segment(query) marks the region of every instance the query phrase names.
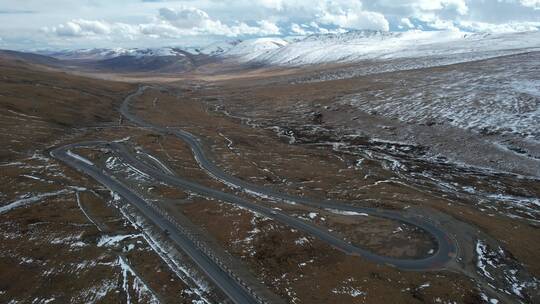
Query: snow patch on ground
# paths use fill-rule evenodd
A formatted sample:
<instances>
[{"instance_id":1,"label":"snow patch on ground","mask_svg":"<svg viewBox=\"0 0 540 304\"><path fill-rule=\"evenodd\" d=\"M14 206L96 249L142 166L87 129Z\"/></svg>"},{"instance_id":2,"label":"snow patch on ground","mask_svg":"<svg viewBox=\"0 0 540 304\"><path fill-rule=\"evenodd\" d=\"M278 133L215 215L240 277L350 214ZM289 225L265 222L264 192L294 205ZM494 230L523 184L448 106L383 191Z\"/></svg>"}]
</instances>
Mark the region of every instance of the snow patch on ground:
<instances>
[{"instance_id":1,"label":"snow patch on ground","mask_svg":"<svg viewBox=\"0 0 540 304\"><path fill-rule=\"evenodd\" d=\"M94 164L89 160L79 155L74 153L70 150L68 150L67 153L67 155L84 163L88 165L93 166Z\"/></svg>"},{"instance_id":2,"label":"snow patch on ground","mask_svg":"<svg viewBox=\"0 0 540 304\"><path fill-rule=\"evenodd\" d=\"M131 239L140 237L143 235L139 234L130 234L128 235L122 235L106 236L102 236L99 240L97 244L98 247L102 247L106 246L113 247L118 246L119 243L127 239Z\"/></svg>"},{"instance_id":3,"label":"snow patch on ground","mask_svg":"<svg viewBox=\"0 0 540 304\"><path fill-rule=\"evenodd\" d=\"M175 175L175 173L162 162L157 158L147 153L140 151L138 151L136 152L144 155L149 158L161 168L162 168L164 172L170 175Z\"/></svg>"},{"instance_id":4,"label":"snow patch on ground","mask_svg":"<svg viewBox=\"0 0 540 304\"><path fill-rule=\"evenodd\" d=\"M195 273L184 266L173 253L176 249L172 246L168 245L164 242L160 241L150 228L144 228L149 227L144 218L129 210L128 206L118 206L121 213L132 225L136 229L143 231L142 236L152 249L167 265L173 273L175 273L178 278L190 285L196 285L190 290L200 297L202 303L212 303L204 296L209 290L207 283L200 279ZM122 199L117 194L113 192L113 202L117 202Z\"/></svg>"},{"instance_id":5,"label":"snow patch on ground","mask_svg":"<svg viewBox=\"0 0 540 304\"><path fill-rule=\"evenodd\" d=\"M117 290L117 279L107 279L100 282L99 281L99 285L85 290L80 293L79 296L75 298L75 302L80 301L79 303L98 303L108 294Z\"/></svg>"},{"instance_id":6,"label":"snow patch on ground","mask_svg":"<svg viewBox=\"0 0 540 304\"><path fill-rule=\"evenodd\" d=\"M139 303L143 299L145 303L154 304L160 303L158 299L154 293L144 282L134 270L128 262L126 257L119 256L118 260L118 264L121 268L123 281L122 282L122 287L126 295L126 304ZM136 292L137 297L136 301L132 301L131 294L130 290L132 290ZM130 289L129 281L129 276L133 277L133 281Z\"/></svg>"},{"instance_id":7,"label":"snow patch on ground","mask_svg":"<svg viewBox=\"0 0 540 304\"><path fill-rule=\"evenodd\" d=\"M492 281L496 279L491 275L487 269L487 265L489 265L493 267L495 267L495 265L492 260L490 260L487 256L487 246L481 241L479 239L476 245L477 261L477 266L481 271L484 276Z\"/></svg>"},{"instance_id":8,"label":"snow patch on ground","mask_svg":"<svg viewBox=\"0 0 540 304\"><path fill-rule=\"evenodd\" d=\"M540 120L540 104L539 100L540 82L537 71L538 67L534 59L523 58L517 66L510 58L508 63L483 69L462 70L462 69L445 71L420 79L404 81L402 85L390 90L385 89L362 92L344 97L338 103L354 107L366 113L372 113L392 119L396 119L407 123L448 125L480 133L496 133L517 135L534 140L540 140L540 130L537 125Z\"/></svg>"},{"instance_id":9,"label":"snow patch on ground","mask_svg":"<svg viewBox=\"0 0 540 304\"><path fill-rule=\"evenodd\" d=\"M65 189L58 191L40 194L32 196L31 194L25 194L19 199L4 206L0 206L0 214L8 212L14 209L41 201L47 198L53 197L66 194L72 193L72 191Z\"/></svg>"},{"instance_id":10,"label":"snow patch on ground","mask_svg":"<svg viewBox=\"0 0 540 304\"><path fill-rule=\"evenodd\" d=\"M491 304L498 304L499 302L500 301L494 298L489 298L486 294L482 293L480 295L483 301L484 301Z\"/></svg>"},{"instance_id":11,"label":"snow patch on ground","mask_svg":"<svg viewBox=\"0 0 540 304\"><path fill-rule=\"evenodd\" d=\"M539 284L537 279L535 278L524 277L524 273L520 266L515 264L511 264L503 249L499 247L495 250L491 249L486 243L486 242L478 239L475 249L477 256L477 263L476 265L481 275L485 277L501 291L507 294L512 294L524 300L528 291L537 289Z\"/></svg>"},{"instance_id":12,"label":"snow patch on ground","mask_svg":"<svg viewBox=\"0 0 540 304\"><path fill-rule=\"evenodd\" d=\"M366 213L363 213L351 211L347 211L334 209L324 209L334 214L350 216L370 216Z\"/></svg>"},{"instance_id":13,"label":"snow patch on ground","mask_svg":"<svg viewBox=\"0 0 540 304\"><path fill-rule=\"evenodd\" d=\"M253 216L250 222L252 227L252 230L248 231L246 237L237 241L239 243L241 243L245 245L244 254L246 254L250 256L251 257L255 256L256 252L255 248L254 247L254 241L257 236L262 232L257 226L262 222L269 220L269 218L263 216L253 212Z\"/></svg>"},{"instance_id":14,"label":"snow patch on ground","mask_svg":"<svg viewBox=\"0 0 540 304\"><path fill-rule=\"evenodd\" d=\"M298 245L303 245L308 244L310 243L309 239L305 237L301 237L301 238L295 240L295 244Z\"/></svg>"},{"instance_id":15,"label":"snow patch on ground","mask_svg":"<svg viewBox=\"0 0 540 304\"><path fill-rule=\"evenodd\" d=\"M367 296L367 292L365 292L356 287L351 286L352 284L356 282L356 280L352 277L347 279L341 283L342 285L331 290L335 294L339 294L348 295L354 298L361 296Z\"/></svg>"},{"instance_id":16,"label":"snow patch on ground","mask_svg":"<svg viewBox=\"0 0 540 304\"><path fill-rule=\"evenodd\" d=\"M152 179L149 175L143 172L131 165L126 163L122 162L119 158L110 156L106 161L105 164L107 168L112 171L118 171L116 172L126 173L128 178L131 179L142 182L147 182Z\"/></svg>"}]
</instances>

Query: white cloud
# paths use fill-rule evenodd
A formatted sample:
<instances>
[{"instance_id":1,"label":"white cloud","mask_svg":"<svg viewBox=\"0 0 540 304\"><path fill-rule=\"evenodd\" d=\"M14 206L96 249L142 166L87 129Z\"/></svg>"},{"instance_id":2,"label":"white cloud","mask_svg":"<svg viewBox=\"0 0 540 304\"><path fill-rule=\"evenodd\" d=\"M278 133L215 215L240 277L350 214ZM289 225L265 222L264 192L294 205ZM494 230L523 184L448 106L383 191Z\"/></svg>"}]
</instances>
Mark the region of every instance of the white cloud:
<instances>
[{"instance_id":1,"label":"white cloud","mask_svg":"<svg viewBox=\"0 0 540 304\"><path fill-rule=\"evenodd\" d=\"M456 12L461 15L467 14L469 9L467 4L465 0L416 0L412 2L412 6L421 11L435 11L448 10L452 10Z\"/></svg>"},{"instance_id":2,"label":"white cloud","mask_svg":"<svg viewBox=\"0 0 540 304\"><path fill-rule=\"evenodd\" d=\"M388 31L389 29L389 23L383 15L379 13L363 11L357 12L349 10L341 14L331 14L327 12L318 19L318 21L324 24L330 24L337 25L341 27L355 29L368 29Z\"/></svg>"},{"instance_id":3,"label":"white cloud","mask_svg":"<svg viewBox=\"0 0 540 304\"><path fill-rule=\"evenodd\" d=\"M303 36L308 34L307 33L306 30L299 25L295 23L291 24L291 32L295 34Z\"/></svg>"},{"instance_id":4,"label":"white cloud","mask_svg":"<svg viewBox=\"0 0 540 304\"><path fill-rule=\"evenodd\" d=\"M460 15L465 15L470 11L467 2L468 0L380 0L378 1L366 2L366 4L370 3L374 5L377 4L380 8L392 9L403 14L418 15L431 12L452 11L457 13Z\"/></svg>"},{"instance_id":5,"label":"white cloud","mask_svg":"<svg viewBox=\"0 0 540 304\"><path fill-rule=\"evenodd\" d=\"M129 24L121 23L115 23L113 28L119 35L123 37L131 40L135 40L137 36L140 32L140 27L138 26L134 26Z\"/></svg>"},{"instance_id":6,"label":"white cloud","mask_svg":"<svg viewBox=\"0 0 540 304\"><path fill-rule=\"evenodd\" d=\"M284 1L282 0L259 0L260 4L265 7L277 10L283 10L284 8Z\"/></svg>"},{"instance_id":7,"label":"white cloud","mask_svg":"<svg viewBox=\"0 0 540 304\"><path fill-rule=\"evenodd\" d=\"M137 34L145 35L154 38L174 38L183 35L196 35L196 32L187 30L183 31L174 26L169 23L161 22L155 22L157 23L142 24L138 26L138 30Z\"/></svg>"},{"instance_id":8,"label":"white cloud","mask_svg":"<svg viewBox=\"0 0 540 304\"><path fill-rule=\"evenodd\" d=\"M267 20L261 20L263 21L259 21L258 24L260 28L260 34L263 35L277 35L281 34L281 31L279 27L274 23Z\"/></svg>"},{"instance_id":9,"label":"white cloud","mask_svg":"<svg viewBox=\"0 0 540 304\"><path fill-rule=\"evenodd\" d=\"M460 31L460 28L456 26L455 22L451 20L442 19L437 17L433 17L428 23L428 25L432 28L437 30L456 31Z\"/></svg>"},{"instance_id":10,"label":"white cloud","mask_svg":"<svg viewBox=\"0 0 540 304\"><path fill-rule=\"evenodd\" d=\"M320 26L319 24L313 21L308 24L316 31L314 32L316 32L320 34L327 34L331 32L331 31L325 28L321 27Z\"/></svg>"},{"instance_id":11,"label":"white cloud","mask_svg":"<svg viewBox=\"0 0 540 304\"><path fill-rule=\"evenodd\" d=\"M74 22L68 22L65 24L61 24L57 26L59 27L55 27L51 30L60 36L83 36L83 32L81 26Z\"/></svg>"},{"instance_id":12,"label":"white cloud","mask_svg":"<svg viewBox=\"0 0 540 304\"><path fill-rule=\"evenodd\" d=\"M540 22L514 22L499 24L469 21L460 21L458 25L462 29L475 32L482 32L503 33L518 32L533 31L537 30L540 26Z\"/></svg>"},{"instance_id":13,"label":"white cloud","mask_svg":"<svg viewBox=\"0 0 540 304\"><path fill-rule=\"evenodd\" d=\"M119 37L133 40L140 33L139 26L122 23L110 23L103 21L79 19L75 19L51 28L45 27L41 30L46 33L52 33L60 37L71 38L100 37L106 38Z\"/></svg>"},{"instance_id":14,"label":"white cloud","mask_svg":"<svg viewBox=\"0 0 540 304\"><path fill-rule=\"evenodd\" d=\"M27 47L33 43L37 47L45 47L50 44L70 46L77 39L77 45L116 46L137 45L146 46L149 41L154 45L191 44L198 40L210 41L227 37L258 36L289 34L301 35L313 33L341 32L347 29L406 30L413 28L420 29L445 29L475 31L516 31L537 29L540 21L540 0L196 0L174 0L152 1L130 0L113 1L107 0L1 0L0 5L1 22L0 33L6 45L16 47ZM23 19L20 12L26 12Z\"/></svg>"},{"instance_id":15,"label":"white cloud","mask_svg":"<svg viewBox=\"0 0 540 304\"><path fill-rule=\"evenodd\" d=\"M206 22L212 22L212 21L207 13L199 9L192 7L187 7L183 6L177 9L169 8L161 8L159 11L159 18L168 22L178 28L184 28L189 29L199 27L204 27Z\"/></svg>"},{"instance_id":16,"label":"white cloud","mask_svg":"<svg viewBox=\"0 0 540 304\"><path fill-rule=\"evenodd\" d=\"M402 18L400 21L400 25L406 27L410 29L415 27L414 26L410 19L408 18Z\"/></svg>"},{"instance_id":17,"label":"white cloud","mask_svg":"<svg viewBox=\"0 0 540 304\"><path fill-rule=\"evenodd\" d=\"M179 8L164 8L160 9L158 18L165 23L177 28L181 34L188 34L192 35L199 34L220 35L233 37L243 35L276 35L280 34L280 29L276 24L266 20L258 21L256 26L251 26L244 22L239 22L233 25L228 25L223 23L219 20L214 20L205 12L199 9L192 7L182 6ZM171 31L167 28L169 33Z\"/></svg>"},{"instance_id":18,"label":"white cloud","mask_svg":"<svg viewBox=\"0 0 540 304\"><path fill-rule=\"evenodd\" d=\"M540 0L520 0L520 2L523 6L532 8L536 10L540 10Z\"/></svg>"},{"instance_id":19,"label":"white cloud","mask_svg":"<svg viewBox=\"0 0 540 304\"><path fill-rule=\"evenodd\" d=\"M329 24L352 29L367 29L389 31L389 23L383 14L375 12L363 10L361 1L342 2L338 1L328 1L320 7L321 12L319 14L317 20L323 24Z\"/></svg>"},{"instance_id":20,"label":"white cloud","mask_svg":"<svg viewBox=\"0 0 540 304\"><path fill-rule=\"evenodd\" d=\"M104 22L100 21L95 21L80 19L76 19L66 22L65 24L61 24L56 27L53 27L51 30L60 36L69 36L73 37L80 36L106 35L110 34L111 30L110 25Z\"/></svg>"},{"instance_id":21,"label":"white cloud","mask_svg":"<svg viewBox=\"0 0 540 304\"><path fill-rule=\"evenodd\" d=\"M211 35L235 37L245 35L264 36L281 34L280 28L273 22L266 20L258 21L253 25L249 25L244 22L237 22L231 26L223 23L219 20L214 20L205 12L199 9L192 7L181 6L180 8L160 8L157 16L155 16L151 22L132 25L123 23L110 23L103 21L76 19L69 21L51 28L44 27L44 32L53 33L61 37L69 37L73 38L80 37L98 36L107 37L121 37L133 40L138 36L142 35L154 38L176 38L184 36L203 35Z\"/></svg>"}]
</instances>

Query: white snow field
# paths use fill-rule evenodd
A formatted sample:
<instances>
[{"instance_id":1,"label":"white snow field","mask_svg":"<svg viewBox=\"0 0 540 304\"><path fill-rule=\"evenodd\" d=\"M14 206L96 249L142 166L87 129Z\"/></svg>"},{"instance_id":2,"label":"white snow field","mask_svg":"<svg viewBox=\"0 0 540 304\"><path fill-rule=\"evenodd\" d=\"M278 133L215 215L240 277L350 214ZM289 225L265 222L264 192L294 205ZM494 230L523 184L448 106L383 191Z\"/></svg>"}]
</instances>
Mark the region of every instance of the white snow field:
<instances>
[{"instance_id":1,"label":"white snow field","mask_svg":"<svg viewBox=\"0 0 540 304\"><path fill-rule=\"evenodd\" d=\"M401 84L390 89L375 90L349 95L342 98L340 102L368 112L374 111L383 116L410 123L447 124L464 129L487 133L510 134L533 141L540 141L540 75L538 71L537 56L527 54L517 57L500 58L495 61L487 61L470 68L462 67L441 71L432 75L403 80Z\"/></svg>"},{"instance_id":2,"label":"white snow field","mask_svg":"<svg viewBox=\"0 0 540 304\"><path fill-rule=\"evenodd\" d=\"M531 32L496 34L484 33L468 33L457 31L415 31L404 32L354 31L341 34L315 35L296 40L273 38L261 38L243 41L221 55L225 56L234 57L243 62L255 61L268 64L294 66L328 63L343 63L356 62L364 60L383 60L403 58L432 57L438 57L465 54L493 52L492 57L503 54L512 54L536 50L540 50L540 31Z\"/></svg>"}]
</instances>

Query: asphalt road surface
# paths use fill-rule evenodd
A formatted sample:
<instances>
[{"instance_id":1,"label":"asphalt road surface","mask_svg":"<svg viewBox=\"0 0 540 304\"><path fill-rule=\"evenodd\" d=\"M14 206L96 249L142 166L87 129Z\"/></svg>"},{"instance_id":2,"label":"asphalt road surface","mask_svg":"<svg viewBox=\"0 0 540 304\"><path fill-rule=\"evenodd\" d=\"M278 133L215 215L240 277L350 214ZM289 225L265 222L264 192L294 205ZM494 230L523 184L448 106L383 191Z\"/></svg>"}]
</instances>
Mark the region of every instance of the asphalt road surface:
<instances>
[{"instance_id":1,"label":"asphalt road surface","mask_svg":"<svg viewBox=\"0 0 540 304\"><path fill-rule=\"evenodd\" d=\"M452 257L452 243L442 230L431 224L420 219L406 218L397 213L393 213L375 209L348 207L347 211L362 213L366 213L399 221L421 228L432 235L438 244L438 252L424 259L404 259L394 258L378 255L344 241L341 237L331 233L327 230L277 210L257 204L235 195L201 185L152 167L136 158L124 145L117 143L111 143L107 146L116 152L127 162L139 170L158 180L173 186L188 190L203 196L234 204L285 224L295 229L306 232L347 254L361 256L376 262L393 266L406 270L429 270L442 268ZM326 207L337 210L334 205Z\"/></svg>"},{"instance_id":2,"label":"asphalt road surface","mask_svg":"<svg viewBox=\"0 0 540 304\"><path fill-rule=\"evenodd\" d=\"M90 176L103 185L133 205L154 224L161 229L168 232L168 237L174 241L207 275L233 302L238 304L257 303L262 303L263 299L258 299L255 294L235 278L212 258L201 247L192 240L164 214L138 195L112 176L108 175L105 171L76 157L77 155L71 152L72 148L93 146L100 143L85 143L69 145L59 148L51 152L52 156L85 174Z\"/></svg>"},{"instance_id":3,"label":"asphalt road surface","mask_svg":"<svg viewBox=\"0 0 540 304\"><path fill-rule=\"evenodd\" d=\"M417 227L430 234L437 244L437 250L430 256L419 259L401 259L378 255L365 249L351 244L325 229L277 210L254 203L235 195L201 185L179 177L166 170L149 165L135 157L124 145L117 143L91 142L68 145L54 150L51 155L72 167L90 176L131 203L158 227L169 232L169 237L182 248L221 290L235 303L258 303L263 301L253 291L227 270L181 229L165 214L146 201L126 186L103 170L72 153L72 149L91 146L106 146L114 151L129 163L159 181L215 199L237 205L285 224L291 227L308 233L347 254L359 256L377 263L389 265L403 270L424 271L442 269L457 256L457 247L454 240L443 230L424 218L380 209L349 206L341 202L326 200L316 200L304 197L296 197L270 188L252 184L226 173L207 157L201 141L192 134L185 131L155 125L141 119L129 111L131 101L145 91L148 87L141 87L138 91L128 96L121 106L121 113L131 122L139 126L164 134L175 136L190 146L199 165L212 176L235 188L262 196L296 203L318 208L360 213L396 221Z\"/></svg>"},{"instance_id":4,"label":"asphalt road surface","mask_svg":"<svg viewBox=\"0 0 540 304\"><path fill-rule=\"evenodd\" d=\"M320 201L309 198L294 196L277 191L271 188L252 184L226 173L207 157L201 142L196 136L188 132L171 128L158 126L144 120L130 112L130 105L133 99L143 94L145 90L152 87L143 86L125 99L120 109L123 116L136 125L161 133L175 136L189 145L199 165L211 175L235 188L257 194L263 197L267 197L323 209L329 209L350 212L365 213L369 215L397 221L420 228L431 235L437 244L437 249L433 255L423 259L399 259L377 255L369 251L351 245L345 246L335 246L335 242L329 244L347 253L359 255L372 261L389 265L405 270L427 270L442 269L446 264L457 256L457 247L452 237L440 228L424 218L409 215L405 215L401 213L373 208L366 208L347 205L341 202L326 200ZM316 234L323 240L328 242L330 238L320 234ZM300 229L309 232L313 229ZM287 222L292 225L291 221Z\"/></svg>"}]
</instances>

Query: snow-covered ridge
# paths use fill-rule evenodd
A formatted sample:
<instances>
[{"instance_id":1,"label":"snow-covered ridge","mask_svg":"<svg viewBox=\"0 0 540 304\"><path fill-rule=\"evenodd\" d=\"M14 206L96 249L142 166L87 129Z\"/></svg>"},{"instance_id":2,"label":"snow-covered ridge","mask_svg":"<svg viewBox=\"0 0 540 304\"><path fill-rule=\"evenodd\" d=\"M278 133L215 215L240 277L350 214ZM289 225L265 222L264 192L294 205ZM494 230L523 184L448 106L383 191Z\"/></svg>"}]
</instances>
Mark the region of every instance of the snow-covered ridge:
<instances>
[{"instance_id":1,"label":"snow-covered ridge","mask_svg":"<svg viewBox=\"0 0 540 304\"><path fill-rule=\"evenodd\" d=\"M540 31L530 32L497 34L483 33L471 33L456 31L426 31L390 32L363 30L332 34L320 34L303 37L270 37L239 40L219 41L201 48L185 47L93 49L53 51L43 51L38 53L60 59L95 60L111 59L122 56L132 56L137 58L174 56L179 57L190 55L205 55L214 57L231 58L245 63L250 62L287 66L295 66L330 63L346 63L367 60L387 60L403 58L421 58L425 57L438 58L462 56L483 58L497 56L536 50L540 50Z\"/></svg>"},{"instance_id":2,"label":"snow-covered ridge","mask_svg":"<svg viewBox=\"0 0 540 304\"><path fill-rule=\"evenodd\" d=\"M135 48L127 49L123 48L103 49L91 49L69 50L65 50L52 52L48 51L40 52L42 54L60 59L73 60L103 60L115 58L123 56L131 56L139 58L150 57L178 56L183 57L185 56L185 51L178 48L164 47L162 48L149 48L143 49Z\"/></svg>"},{"instance_id":3,"label":"snow-covered ridge","mask_svg":"<svg viewBox=\"0 0 540 304\"><path fill-rule=\"evenodd\" d=\"M355 62L363 60L382 60L402 58L435 57L442 57L451 55L505 51L513 50L517 51L540 50L540 32L530 32L502 34L468 33L456 31L420 31L398 32L363 31L354 31L341 34L319 35L309 36L301 40L272 45L269 41L258 39L245 41L223 54L227 56L235 57L242 62L257 62L275 65L295 66L326 63L347 62Z\"/></svg>"},{"instance_id":4,"label":"snow-covered ridge","mask_svg":"<svg viewBox=\"0 0 540 304\"><path fill-rule=\"evenodd\" d=\"M287 46L289 42L283 39L279 38L258 38L256 39L248 40L241 42L222 55L231 57L229 56L241 57L245 61L256 60L258 57L263 56L267 53L280 49Z\"/></svg>"},{"instance_id":5,"label":"snow-covered ridge","mask_svg":"<svg viewBox=\"0 0 540 304\"><path fill-rule=\"evenodd\" d=\"M233 48L237 45L243 41L241 40L234 40L230 41L218 41L204 47L195 49L195 53L207 55L212 56L218 56L223 54L227 52Z\"/></svg>"}]
</instances>

